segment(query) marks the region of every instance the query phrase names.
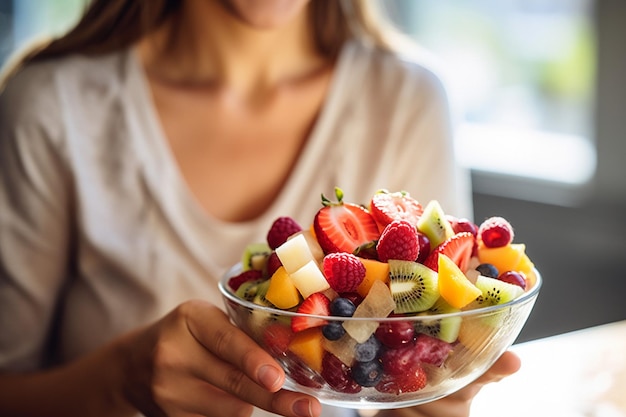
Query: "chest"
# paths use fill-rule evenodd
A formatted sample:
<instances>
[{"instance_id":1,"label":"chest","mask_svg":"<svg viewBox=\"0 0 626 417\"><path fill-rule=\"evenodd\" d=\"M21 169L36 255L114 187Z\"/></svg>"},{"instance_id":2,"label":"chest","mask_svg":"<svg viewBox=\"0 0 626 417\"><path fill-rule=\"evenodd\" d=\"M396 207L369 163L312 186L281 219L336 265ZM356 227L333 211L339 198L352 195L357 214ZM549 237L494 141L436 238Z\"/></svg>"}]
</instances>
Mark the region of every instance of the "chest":
<instances>
[{"instance_id":1,"label":"chest","mask_svg":"<svg viewBox=\"0 0 626 417\"><path fill-rule=\"evenodd\" d=\"M329 79L328 75L304 84L275 90L246 101L218 89L178 89L157 85L152 86L157 111L163 131L181 174L197 202L211 215L224 221L240 221L255 218L271 204L289 175L314 127L323 106Z\"/></svg>"}]
</instances>

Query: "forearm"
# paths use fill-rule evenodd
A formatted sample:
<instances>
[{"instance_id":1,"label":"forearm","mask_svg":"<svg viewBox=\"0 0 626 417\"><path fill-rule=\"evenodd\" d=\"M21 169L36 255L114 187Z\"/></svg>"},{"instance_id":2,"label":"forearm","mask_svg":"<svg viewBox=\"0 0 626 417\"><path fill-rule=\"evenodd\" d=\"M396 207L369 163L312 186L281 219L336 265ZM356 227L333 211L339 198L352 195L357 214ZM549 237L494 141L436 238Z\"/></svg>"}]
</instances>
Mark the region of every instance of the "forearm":
<instances>
[{"instance_id":1,"label":"forearm","mask_svg":"<svg viewBox=\"0 0 626 417\"><path fill-rule=\"evenodd\" d=\"M131 416L137 412L125 400L122 389L124 381L124 344L128 342L128 336L127 336L69 364L50 370L38 372L0 375L0 415L7 417L18 416L41 416L45 415L64 416L96 416L118 417Z\"/></svg>"}]
</instances>

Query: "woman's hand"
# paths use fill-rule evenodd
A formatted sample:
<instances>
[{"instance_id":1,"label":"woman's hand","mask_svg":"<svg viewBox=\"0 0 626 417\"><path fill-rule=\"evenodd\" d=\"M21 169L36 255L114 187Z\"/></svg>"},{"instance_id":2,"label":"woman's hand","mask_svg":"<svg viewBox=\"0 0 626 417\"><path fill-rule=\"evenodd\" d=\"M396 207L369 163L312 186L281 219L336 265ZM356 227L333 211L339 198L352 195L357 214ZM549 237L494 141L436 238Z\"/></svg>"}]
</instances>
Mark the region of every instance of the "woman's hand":
<instances>
[{"instance_id":1,"label":"woman's hand","mask_svg":"<svg viewBox=\"0 0 626 417\"><path fill-rule=\"evenodd\" d=\"M203 416L246 416L251 414L253 405L277 414L288 416L318 416L321 411L320 402L309 396L280 389L286 377L279 365L248 336L231 324L226 314L216 307L203 301L190 301L181 305L154 325L136 332L128 339L126 360L124 396L138 410L150 417Z\"/></svg>"},{"instance_id":2,"label":"woman's hand","mask_svg":"<svg viewBox=\"0 0 626 417\"><path fill-rule=\"evenodd\" d=\"M518 356L511 352L505 352L498 360L488 371L475 381L463 389L447 397L427 404L410 408L395 410L388 410L378 413L376 417L465 417L469 416L471 402L483 386L489 383L499 381L505 377L518 371L521 365L521 362Z\"/></svg>"}]
</instances>

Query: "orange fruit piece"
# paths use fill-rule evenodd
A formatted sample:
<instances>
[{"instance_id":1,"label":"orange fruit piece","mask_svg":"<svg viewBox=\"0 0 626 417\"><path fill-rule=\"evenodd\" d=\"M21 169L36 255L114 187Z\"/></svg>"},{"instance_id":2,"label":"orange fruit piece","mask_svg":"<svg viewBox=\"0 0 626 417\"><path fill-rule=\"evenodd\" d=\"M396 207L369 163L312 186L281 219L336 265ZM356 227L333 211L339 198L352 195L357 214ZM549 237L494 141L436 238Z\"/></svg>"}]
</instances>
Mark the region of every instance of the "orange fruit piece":
<instances>
[{"instance_id":1,"label":"orange fruit piece","mask_svg":"<svg viewBox=\"0 0 626 417\"><path fill-rule=\"evenodd\" d=\"M363 280L356 290L357 293L363 297L366 297L375 281L381 281L387 285L389 281L389 267L388 263L382 262L376 260L361 258L361 261L365 267L366 272Z\"/></svg>"},{"instance_id":2,"label":"orange fruit piece","mask_svg":"<svg viewBox=\"0 0 626 417\"><path fill-rule=\"evenodd\" d=\"M493 248L489 248L485 246L480 242L478 248L478 256L480 263L488 263L494 265L498 270L500 274L507 271L516 271L525 252L525 244L521 243L515 244L509 244L501 247Z\"/></svg>"},{"instance_id":3,"label":"orange fruit piece","mask_svg":"<svg viewBox=\"0 0 626 417\"><path fill-rule=\"evenodd\" d=\"M320 328L311 328L299 332L295 334L289 344L288 349L297 356L312 369L320 373L322 369L322 360L324 352L323 343L323 336Z\"/></svg>"},{"instance_id":4,"label":"orange fruit piece","mask_svg":"<svg viewBox=\"0 0 626 417\"><path fill-rule=\"evenodd\" d=\"M482 291L475 286L449 257L443 254L439 254L438 263L438 286L441 297L449 304L453 307L459 309L466 306L482 294Z\"/></svg>"},{"instance_id":5,"label":"orange fruit piece","mask_svg":"<svg viewBox=\"0 0 626 417\"><path fill-rule=\"evenodd\" d=\"M269 286L265 298L275 306L282 309L288 309L294 307L300 303L300 294L297 288L294 284L291 278L283 266L280 266L275 272L270 279Z\"/></svg>"}]
</instances>

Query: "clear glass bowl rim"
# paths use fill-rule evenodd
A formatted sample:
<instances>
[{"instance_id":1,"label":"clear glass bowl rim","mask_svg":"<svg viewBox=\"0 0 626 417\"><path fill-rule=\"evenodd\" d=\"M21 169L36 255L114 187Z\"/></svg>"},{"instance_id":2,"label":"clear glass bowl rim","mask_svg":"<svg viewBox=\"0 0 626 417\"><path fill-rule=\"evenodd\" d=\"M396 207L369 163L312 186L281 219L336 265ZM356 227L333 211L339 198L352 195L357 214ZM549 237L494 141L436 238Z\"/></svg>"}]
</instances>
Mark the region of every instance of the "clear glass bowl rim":
<instances>
[{"instance_id":1,"label":"clear glass bowl rim","mask_svg":"<svg viewBox=\"0 0 626 417\"><path fill-rule=\"evenodd\" d=\"M265 312L269 314L293 317L303 317L323 319L329 321L371 321L373 320L383 322L431 320L435 320L444 319L448 317L460 317L484 315L504 309L524 304L536 298L542 285L542 276L536 268L532 268L536 277L536 281L533 287L519 297L507 303L498 305L450 313L421 315L417 314L404 316L375 318L369 317L346 317L304 314L293 311L264 306L242 299L234 294L227 284L228 279L232 277L239 271L241 271L241 264L239 263L230 268L219 281L218 286L220 291L224 297L240 306L253 310Z\"/></svg>"}]
</instances>

